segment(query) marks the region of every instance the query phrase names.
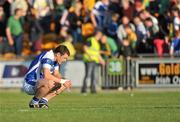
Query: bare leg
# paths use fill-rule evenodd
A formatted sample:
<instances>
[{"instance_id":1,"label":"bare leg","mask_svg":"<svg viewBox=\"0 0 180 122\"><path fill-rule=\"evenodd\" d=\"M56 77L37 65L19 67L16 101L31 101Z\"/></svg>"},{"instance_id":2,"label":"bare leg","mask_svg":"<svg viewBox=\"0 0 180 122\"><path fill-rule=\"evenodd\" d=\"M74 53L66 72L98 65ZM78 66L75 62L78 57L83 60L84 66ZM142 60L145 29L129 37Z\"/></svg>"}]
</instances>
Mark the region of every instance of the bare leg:
<instances>
[{"instance_id":1,"label":"bare leg","mask_svg":"<svg viewBox=\"0 0 180 122\"><path fill-rule=\"evenodd\" d=\"M49 93L44 97L48 100L49 100L61 93L66 89L71 87L71 81L66 81L61 87L54 91ZM53 89L53 88L52 87L52 89Z\"/></svg>"},{"instance_id":2,"label":"bare leg","mask_svg":"<svg viewBox=\"0 0 180 122\"><path fill-rule=\"evenodd\" d=\"M43 97L49 100L53 98L64 91L66 88L63 84L60 88L61 89L59 89L56 91L50 93Z\"/></svg>"},{"instance_id":3,"label":"bare leg","mask_svg":"<svg viewBox=\"0 0 180 122\"><path fill-rule=\"evenodd\" d=\"M47 95L50 90L54 85L54 82L53 81L49 81L45 79L42 79L37 82L36 91L35 97L40 99L46 95Z\"/></svg>"},{"instance_id":4,"label":"bare leg","mask_svg":"<svg viewBox=\"0 0 180 122\"><path fill-rule=\"evenodd\" d=\"M36 88L37 86L37 88L35 96L36 97L40 99L43 97L47 99L48 100L52 99L54 97L63 92L66 88L71 86L71 82L70 81L66 82L58 89L54 91L50 91L55 87L55 83L53 81L49 81L45 79L40 79L42 80L38 81Z\"/></svg>"}]
</instances>

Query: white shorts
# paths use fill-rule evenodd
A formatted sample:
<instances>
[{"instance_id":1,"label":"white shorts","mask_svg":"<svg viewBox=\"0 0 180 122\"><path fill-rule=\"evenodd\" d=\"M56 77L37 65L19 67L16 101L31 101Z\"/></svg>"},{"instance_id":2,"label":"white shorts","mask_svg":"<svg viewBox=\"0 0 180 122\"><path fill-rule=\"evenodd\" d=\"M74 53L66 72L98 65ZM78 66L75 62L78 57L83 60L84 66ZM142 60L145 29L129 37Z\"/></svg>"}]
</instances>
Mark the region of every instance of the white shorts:
<instances>
[{"instance_id":1,"label":"white shorts","mask_svg":"<svg viewBox=\"0 0 180 122\"><path fill-rule=\"evenodd\" d=\"M31 84L26 83L26 80L23 84L23 88L26 93L30 95L35 95L35 86L29 85Z\"/></svg>"}]
</instances>

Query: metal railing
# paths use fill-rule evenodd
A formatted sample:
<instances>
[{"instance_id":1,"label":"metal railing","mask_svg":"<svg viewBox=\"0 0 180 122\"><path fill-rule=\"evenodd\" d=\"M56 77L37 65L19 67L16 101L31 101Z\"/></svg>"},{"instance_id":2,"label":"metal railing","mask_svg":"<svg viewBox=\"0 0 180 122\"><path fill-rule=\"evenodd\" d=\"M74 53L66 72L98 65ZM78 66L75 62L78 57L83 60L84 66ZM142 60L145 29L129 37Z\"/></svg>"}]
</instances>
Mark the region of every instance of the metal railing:
<instances>
[{"instance_id":1,"label":"metal railing","mask_svg":"<svg viewBox=\"0 0 180 122\"><path fill-rule=\"evenodd\" d=\"M115 60L120 60L121 62L121 67L120 65L122 72L120 73L109 73L109 68L108 70L110 63L110 61L108 60L106 61L106 65L102 67L101 67L100 71L101 79L100 78L101 82L101 85L103 89L107 89L122 88L120 87L125 88L129 88L129 87L131 88L135 86L135 76L134 78L135 72L135 68L133 68L133 65L131 59L117 59ZM117 68L117 66L114 67Z\"/></svg>"}]
</instances>

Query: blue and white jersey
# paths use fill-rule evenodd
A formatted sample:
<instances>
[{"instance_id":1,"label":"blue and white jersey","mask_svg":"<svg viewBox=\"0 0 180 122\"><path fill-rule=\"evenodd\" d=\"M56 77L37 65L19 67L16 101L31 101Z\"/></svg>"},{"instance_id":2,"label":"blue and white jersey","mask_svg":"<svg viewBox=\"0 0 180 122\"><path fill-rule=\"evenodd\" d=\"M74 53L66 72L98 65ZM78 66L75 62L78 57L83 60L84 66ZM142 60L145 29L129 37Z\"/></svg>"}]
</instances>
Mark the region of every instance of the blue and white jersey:
<instances>
[{"instance_id":1,"label":"blue and white jersey","mask_svg":"<svg viewBox=\"0 0 180 122\"><path fill-rule=\"evenodd\" d=\"M105 13L108 9L108 5L105 4L101 1L97 1L95 4L92 12L97 16L104 16Z\"/></svg>"},{"instance_id":2,"label":"blue and white jersey","mask_svg":"<svg viewBox=\"0 0 180 122\"><path fill-rule=\"evenodd\" d=\"M97 25L101 27L102 26L103 28L104 24L103 26L105 19L104 21L105 17L106 15L107 17L106 13L108 9L108 5L104 4L102 1L98 1L98 3L97 1L92 11L95 16L97 24Z\"/></svg>"},{"instance_id":3,"label":"blue and white jersey","mask_svg":"<svg viewBox=\"0 0 180 122\"><path fill-rule=\"evenodd\" d=\"M180 38L176 38L172 40L171 47L174 51L174 53L180 53Z\"/></svg>"},{"instance_id":4,"label":"blue and white jersey","mask_svg":"<svg viewBox=\"0 0 180 122\"><path fill-rule=\"evenodd\" d=\"M44 52L40 54L34 59L30 65L28 70L25 76L25 81L29 84L33 86L35 86L36 83L39 79L44 78L44 73L43 75L42 69L46 68L50 69L51 75L55 70L59 70L59 66L57 62L56 62L54 58L54 54L52 50L46 52Z\"/></svg>"}]
</instances>

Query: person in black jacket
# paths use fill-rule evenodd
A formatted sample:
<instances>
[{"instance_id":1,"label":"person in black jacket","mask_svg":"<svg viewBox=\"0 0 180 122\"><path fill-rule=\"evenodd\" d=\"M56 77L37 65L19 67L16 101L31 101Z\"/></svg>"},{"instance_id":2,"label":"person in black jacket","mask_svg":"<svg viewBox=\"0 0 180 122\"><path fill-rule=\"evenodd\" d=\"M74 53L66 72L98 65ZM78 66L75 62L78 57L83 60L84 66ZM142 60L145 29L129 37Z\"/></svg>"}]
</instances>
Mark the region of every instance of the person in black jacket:
<instances>
[{"instance_id":1,"label":"person in black jacket","mask_svg":"<svg viewBox=\"0 0 180 122\"><path fill-rule=\"evenodd\" d=\"M6 15L2 6L0 6L0 53L1 55L7 53L8 53L12 52L10 53L14 52L14 48L9 45L6 35L6 30L7 20Z\"/></svg>"}]
</instances>

